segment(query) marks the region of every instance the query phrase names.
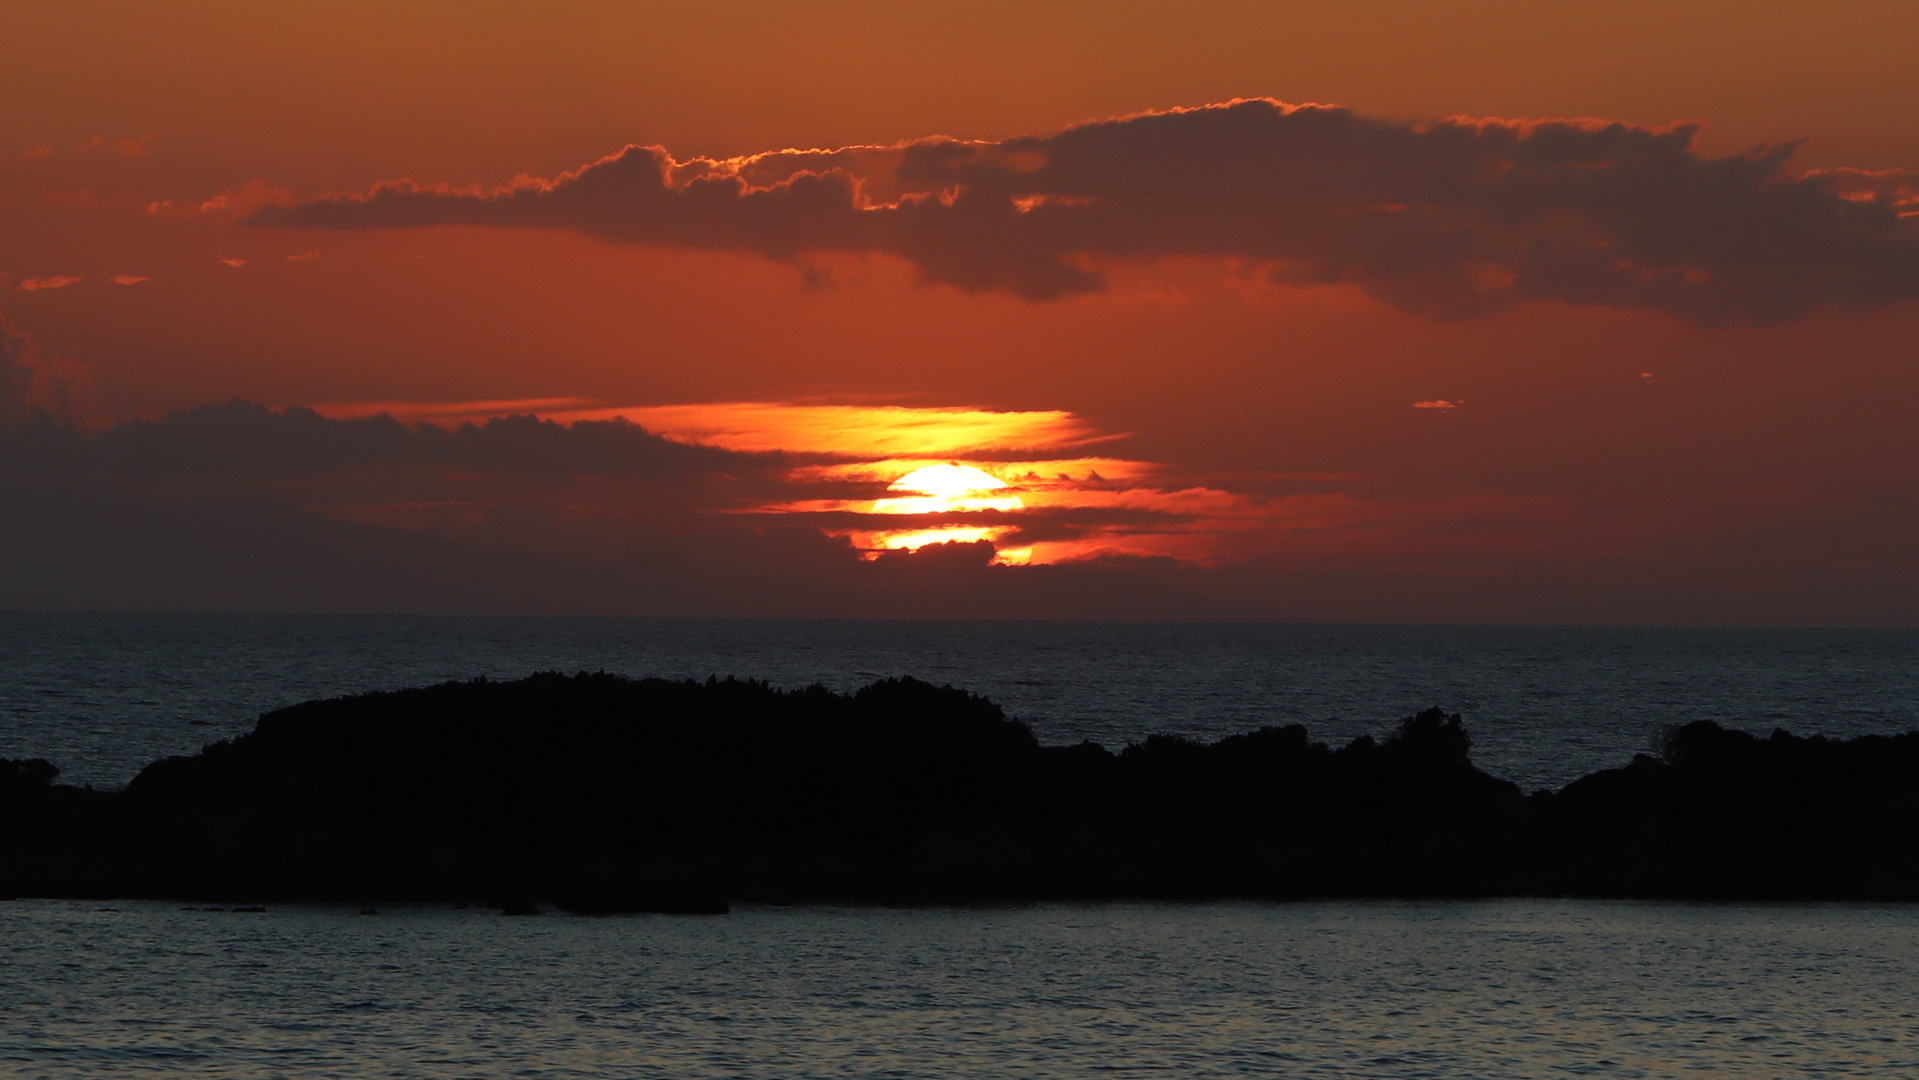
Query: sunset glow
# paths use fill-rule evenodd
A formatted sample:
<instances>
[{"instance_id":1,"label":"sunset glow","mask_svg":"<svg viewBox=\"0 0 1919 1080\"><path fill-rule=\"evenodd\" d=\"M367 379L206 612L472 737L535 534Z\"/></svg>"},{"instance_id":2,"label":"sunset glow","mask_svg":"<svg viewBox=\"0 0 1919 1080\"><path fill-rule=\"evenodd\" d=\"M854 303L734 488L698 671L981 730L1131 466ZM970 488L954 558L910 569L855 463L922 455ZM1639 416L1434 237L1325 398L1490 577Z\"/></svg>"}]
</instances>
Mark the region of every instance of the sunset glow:
<instances>
[{"instance_id":1,"label":"sunset glow","mask_svg":"<svg viewBox=\"0 0 1919 1080\"><path fill-rule=\"evenodd\" d=\"M698 405L609 407L567 398L440 403L380 402L316 405L315 412L335 419L386 417L447 428L484 423L490 418L520 415L563 426L609 422L630 424L681 442L747 452L858 458L788 467L782 477L797 490L883 484L886 493L876 497L800 497L741 507L733 512L818 518L825 534L848 539L868 560L887 550L916 550L930 544L1003 542L1019 533L1022 512L1125 512L1139 520L1116 534L1094 527L1084 538L1008 544L995 558L1005 565L1077 561L1111 555L1209 557L1203 535L1238 528L1229 521L1244 509L1238 496L1204 489L1165 490L1138 484L1164 470L1160 465L1114 457L939 460L923 456L943 449L1025 455L1124 438L1101 432L1067 411L1003 413L977 408L735 402ZM367 508L334 511L357 521L418 521L418 507L394 514ZM941 524L845 528L840 520L917 517ZM954 523L952 518L994 514L996 524Z\"/></svg>"},{"instance_id":2,"label":"sunset glow","mask_svg":"<svg viewBox=\"0 0 1919 1080\"><path fill-rule=\"evenodd\" d=\"M917 550L928 545L951 543L969 544L984 541L995 541L1008 530L990 527L947 526L926 529L873 532L854 532L847 534L855 539L856 545L873 553L889 550Z\"/></svg>"},{"instance_id":3,"label":"sunset glow","mask_svg":"<svg viewBox=\"0 0 1919 1080\"><path fill-rule=\"evenodd\" d=\"M1152 475L1161 468L1151 463L1111 457L1045 459L975 460L967 463L967 467L1011 485L1017 484L1023 490L1040 490L1050 485L1080 482L1109 482L1138 480ZM904 457L803 466L794 469L790 474L794 479L809 482L876 483L890 485L916 471L953 462L917 457Z\"/></svg>"},{"instance_id":4,"label":"sunset glow","mask_svg":"<svg viewBox=\"0 0 1919 1080\"><path fill-rule=\"evenodd\" d=\"M847 456L932 456L1015 449L1027 451L1067 449L1108 439L1068 412L1055 410L1002 412L974 408L744 402L592 409L537 409L540 416L562 421L623 419L672 439L751 452L786 451Z\"/></svg>"},{"instance_id":5,"label":"sunset glow","mask_svg":"<svg viewBox=\"0 0 1919 1080\"><path fill-rule=\"evenodd\" d=\"M1068 449L1122 437L1100 432L1069 412L1058 410L1007 412L976 408L768 402L726 402L654 406L600 406L576 397L454 402L383 401L315 404L313 410L332 418L362 418L387 414L401 421L454 425L521 413L560 423L626 421L673 440L748 452L784 452L855 457L917 457L1010 450L1034 452Z\"/></svg>"},{"instance_id":6,"label":"sunset glow","mask_svg":"<svg viewBox=\"0 0 1919 1080\"><path fill-rule=\"evenodd\" d=\"M1006 491L1008 484L975 467L955 463L920 468L893 482L887 489L906 494L874 501L872 513L895 514L915 514L988 510L1015 511L1025 506L1017 495L993 493Z\"/></svg>"},{"instance_id":7,"label":"sunset glow","mask_svg":"<svg viewBox=\"0 0 1919 1080\"><path fill-rule=\"evenodd\" d=\"M1870 625L1919 623L1919 440L1909 414L1919 386L1919 10L1879 3L1838 18L1817 5L1534 7L1201 6L874 7L830 16L771 5L254 5L211 0L175 11L13 4L0 17L14 60L0 74L17 106L0 117L0 505L53 491L73 504L15 529L16 606L192 604L299 608L288 566L335 558L344 580L383 582L393 609L1085 617ZM166 585L212 532L278 536L244 512L306 522L253 557L246 586ZM55 553L97 551L98 572L69 587ZM78 539L46 531L82 520L119 523ZM308 544L331 525L354 525L334 546Z\"/></svg>"},{"instance_id":8,"label":"sunset glow","mask_svg":"<svg viewBox=\"0 0 1919 1080\"><path fill-rule=\"evenodd\" d=\"M28 1072L434 1076L1215 1075L1768 1075L1910 1069L1919 968L1898 965L1919 899L1919 0L704 2L609 0L13 0L0 7L0 885L8 943L4 1057Z\"/></svg>"}]
</instances>

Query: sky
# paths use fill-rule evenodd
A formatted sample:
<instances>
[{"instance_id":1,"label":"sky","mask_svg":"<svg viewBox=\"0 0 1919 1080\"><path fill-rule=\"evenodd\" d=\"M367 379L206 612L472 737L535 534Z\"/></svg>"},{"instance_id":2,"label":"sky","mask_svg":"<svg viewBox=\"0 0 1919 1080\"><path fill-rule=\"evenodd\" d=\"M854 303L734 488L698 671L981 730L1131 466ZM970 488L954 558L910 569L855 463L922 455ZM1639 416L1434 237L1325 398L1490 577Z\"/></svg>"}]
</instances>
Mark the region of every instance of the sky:
<instances>
[{"instance_id":1,"label":"sky","mask_svg":"<svg viewBox=\"0 0 1919 1080\"><path fill-rule=\"evenodd\" d=\"M1886 626L1919 624L1919 4L1848 3L705 4L74 4L7 7L0 135L0 607Z\"/></svg>"}]
</instances>

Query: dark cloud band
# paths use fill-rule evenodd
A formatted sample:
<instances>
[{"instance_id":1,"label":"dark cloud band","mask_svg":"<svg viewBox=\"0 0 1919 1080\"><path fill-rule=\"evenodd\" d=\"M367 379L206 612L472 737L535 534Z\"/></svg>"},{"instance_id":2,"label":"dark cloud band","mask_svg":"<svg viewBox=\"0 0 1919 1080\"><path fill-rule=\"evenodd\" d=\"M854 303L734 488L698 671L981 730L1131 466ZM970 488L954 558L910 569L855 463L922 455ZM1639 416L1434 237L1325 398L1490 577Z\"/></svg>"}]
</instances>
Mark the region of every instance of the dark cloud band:
<instances>
[{"instance_id":1,"label":"dark cloud band","mask_svg":"<svg viewBox=\"0 0 1919 1080\"><path fill-rule=\"evenodd\" d=\"M261 209L246 220L254 226L351 229L476 225L576 228L612 240L791 256L806 251L888 252L910 259L933 281L1041 300L1101 290L1105 281L1087 259L1216 256L1253 260L1280 283L1349 283L1396 307L1439 318L1483 314L1529 299L1653 309L1701 323L1780 321L1825 306L1870 308L1919 296L1919 225L1894 187L1858 184L1858 173L1787 174L1791 145L1712 160L1695 152L1696 126L1655 129L1613 122L1456 120L1417 124L1370 119L1344 109L1253 100L1083 124L1052 135L983 143L933 139L886 147L778 153L731 161L676 161L661 147L631 147L567 175L488 193L392 182L367 193Z\"/></svg>"}]
</instances>

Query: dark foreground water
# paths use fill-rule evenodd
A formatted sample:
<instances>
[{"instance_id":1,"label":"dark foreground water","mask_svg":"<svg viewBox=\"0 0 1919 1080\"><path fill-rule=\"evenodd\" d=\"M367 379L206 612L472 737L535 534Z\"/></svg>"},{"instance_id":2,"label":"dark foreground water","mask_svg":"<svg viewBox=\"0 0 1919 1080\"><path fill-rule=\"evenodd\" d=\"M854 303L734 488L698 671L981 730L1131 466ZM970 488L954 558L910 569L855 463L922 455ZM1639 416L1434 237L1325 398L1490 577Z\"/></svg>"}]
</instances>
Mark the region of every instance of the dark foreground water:
<instances>
[{"instance_id":1,"label":"dark foreground water","mask_svg":"<svg viewBox=\"0 0 1919 1080\"><path fill-rule=\"evenodd\" d=\"M67 783L123 784L151 760L244 733L261 712L308 699L476 677L517 678L539 670L595 670L679 678L738 675L793 688L817 682L846 691L885 676L908 675L985 692L1053 744L1092 739L1116 748L1158 731L1212 739L1269 724L1306 723L1315 738L1342 742L1363 733L1384 734L1400 718L1434 704L1465 715L1482 767L1528 786L1555 786L1643 751L1660 725L1706 718L1764 733L1775 726L1838 735L1919 730L1919 631L1358 626L342 616L0 614L0 757L43 756L62 766Z\"/></svg>"},{"instance_id":2,"label":"dark foreground water","mask_svg":"<svg viewBox=\"0 0 1919 1080\"><path fill-rule=\"evenodd\" d=\"M1571 901L1044 906L986 910L742 909L727 917L504 917L487 911L274 909L262 914L183 911L172 905L20 901L0 904L0 1074L24 1077L178 1075L240 1077L1062 1077L1111 1075L1417 1077L1919 1076L1919 911L1906 906L1695 906Z\"/></svg>"}]
</instances>

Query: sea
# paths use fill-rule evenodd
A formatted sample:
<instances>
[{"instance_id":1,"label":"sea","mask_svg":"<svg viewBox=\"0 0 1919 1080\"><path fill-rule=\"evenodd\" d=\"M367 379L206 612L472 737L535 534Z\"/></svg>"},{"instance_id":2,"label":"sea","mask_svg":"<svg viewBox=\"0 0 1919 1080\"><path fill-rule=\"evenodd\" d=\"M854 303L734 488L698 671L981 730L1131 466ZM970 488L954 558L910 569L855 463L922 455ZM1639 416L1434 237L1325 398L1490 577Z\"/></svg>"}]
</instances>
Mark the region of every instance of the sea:
<instances>
[{"instance_id":1,"label":"sea","mask_svg":"<svg viewBox=\"0 0 1919 1080\"><path fill-rule=\"evenodd\" d=\"M1640 903L1568 900L1017 905L973 908L740 907L727 916L506 916L489 909L289 906L237 911L154 901L0 901L0 1075L302 1077L950 1077L1053 1076L1599 1077L1919 1075L1919 907L1898 905ZM900 674L983 692L1052 745L1092 740L1116 748L1158 732L1208 740L1268 725L1299 723L1324 742L1385 734L1410 713L1433 706L1463 715L1480 767L1530 788L1552 788L1650 749L1665 726L1705 719L1748 730L1841 736L1919 730L1919 631L1841 630L0 613L0 757L47 757L70 783L116 788L151 761L245 733L262 712L313 698L549 670L700 679L731 676L847 690Z\"/></svg>"},{"instance_id":2,"label":"sea","mask_svg":"<svg viewBox=\"0 0 1919 1080\"><path fill-rule=\"evenodd\" d=\"M1576 901L1117 904L958 909L739 908L727 916L508 917L489 910L308 908L214 911L157 903L22 900L0 905L0 1073L11 1077L714 1078L1243 1076L1408 1078L1675 1077L1908 1077L1919 1075L1919 918L1909 906L1695 905Z\"/></svg>"}]
</instances>

